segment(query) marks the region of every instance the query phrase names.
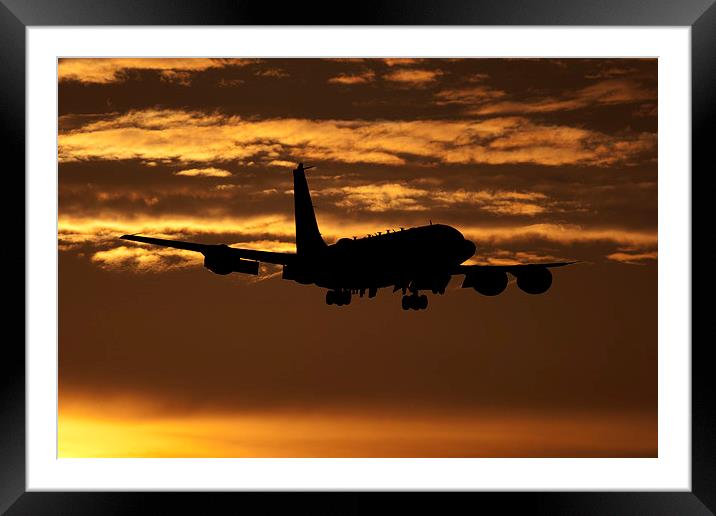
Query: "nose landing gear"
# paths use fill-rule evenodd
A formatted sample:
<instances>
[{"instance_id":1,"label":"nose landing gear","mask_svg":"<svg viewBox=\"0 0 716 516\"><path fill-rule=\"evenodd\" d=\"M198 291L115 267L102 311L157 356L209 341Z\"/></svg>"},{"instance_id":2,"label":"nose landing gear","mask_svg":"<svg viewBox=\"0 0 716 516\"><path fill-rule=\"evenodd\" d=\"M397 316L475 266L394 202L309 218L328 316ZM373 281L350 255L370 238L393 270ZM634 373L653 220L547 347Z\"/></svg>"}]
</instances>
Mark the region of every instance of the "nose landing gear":
<instances>
[{"instance_id":1,"label":"nose landing gear","mask_svg":"<svg viewBox=\"0 0 716 516\"><path fill-rule=\"evenodd\" d=\"M402 297L401 305L403 310L407 310L411 309L416 310L423 310L427 308L428 304L428 299L426 295L419 295L415 293L411 295L406 295Z\"/></svg>"}]
</instances>

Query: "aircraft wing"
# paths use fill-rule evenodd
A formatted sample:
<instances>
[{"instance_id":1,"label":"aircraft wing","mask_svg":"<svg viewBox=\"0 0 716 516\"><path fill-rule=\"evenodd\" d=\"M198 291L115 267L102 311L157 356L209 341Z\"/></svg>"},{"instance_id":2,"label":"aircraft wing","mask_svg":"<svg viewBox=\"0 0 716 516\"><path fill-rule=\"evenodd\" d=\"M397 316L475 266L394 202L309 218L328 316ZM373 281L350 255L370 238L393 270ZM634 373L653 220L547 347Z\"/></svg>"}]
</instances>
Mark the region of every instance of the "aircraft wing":
<instances>
[{"instance_id":1,"label":"aircraft wing","mask_svg":"<svg viewBox=\"0 0 716 516\"><path fill-rule=\"evenodd\" d=\"M572 261L568 262L539 263L529 264L501 265L459 265L453 274L469 274L473 273L498 271L512 273L516 274L520 272L525 271L539 267L551 268L564 266L579 263L576 261Z\"/></svg>"},{"instance_id":2,"label":"aircraft wing","mask_svg":"<svg viewBox=\"0 0 716 516\"><path fill-rule=\"evenodd\" d=\"M122 235L121 239L161 246L199 252L205 255L215 252L228 253L237 258L252 260L265 263L278 264L284 265L292 262L295 258L295 253L284 253L251 249L246 249L229 247L223 244L215 245L163 239L133 235Z\"/></svg>"}]
</instances>

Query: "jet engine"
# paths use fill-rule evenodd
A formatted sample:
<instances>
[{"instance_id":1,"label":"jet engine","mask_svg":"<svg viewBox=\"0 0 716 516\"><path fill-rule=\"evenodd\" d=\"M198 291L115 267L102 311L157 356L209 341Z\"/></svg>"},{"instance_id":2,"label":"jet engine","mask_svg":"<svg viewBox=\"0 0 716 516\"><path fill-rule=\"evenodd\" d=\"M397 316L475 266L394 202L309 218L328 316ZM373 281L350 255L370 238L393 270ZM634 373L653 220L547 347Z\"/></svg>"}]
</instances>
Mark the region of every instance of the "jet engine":
<instances>
[{"instance_id":1,"label":"jet engine","mask_svg":"<svg viewBox=\"0 0 716 516\"><path fill-rule=\"evenodd\" d=\"M259 275L259 262L256 261L246 260L232 256L227 252L218 251L211 253L206 253L204 261L204 267L216 274L225 275L235 272L254 275Z\"/></svg>"},{"instance_id":2,"label":"jet engine","mask_svg":"<svg viewBox=\"0 0 716 516\"><path fill-rule=\"evenodd\" d=\"M211 255L206 255L204 261L204 267L216 274L223 275L229 274L233 271L231 265L228 260L226 260L219 256Z\"/></svg>"},{"instance_id":3,"label":"jet engine","mask_svg":"<svg viewBox=\"0 0 716 516\"><path fill-rule=\"evenodd\" d=\"M295 281L300 284L312 284L316 280L315 276L309 268L300 266L300 264L288 264L283 266L282 279Z\"/></svg>"},{"instance_id":4,"label":"jet engine","mask_svg":"<svg viewBox=\"0 0 716 516\"><path fill-rule=\"evenodd\" d=\"M552 283L552 275L548 268L536 266L534 267L530 267L517 275L517 286L523 291L530 294L541 294L547 291L550 287Z\"/></svg>"},{"instance_id":5,"label":"jet engine","mask_svg":"<svg viewBox=\"0 0 716 516\"><path fill-rule=\"evenodd\" d=\"M494 296L503 292L508 284L507 274L502 271L485 271L481 272L474 272L466 276L462 288L471 287L480 294L487 296Z\"/></svg>"}]
</instances>

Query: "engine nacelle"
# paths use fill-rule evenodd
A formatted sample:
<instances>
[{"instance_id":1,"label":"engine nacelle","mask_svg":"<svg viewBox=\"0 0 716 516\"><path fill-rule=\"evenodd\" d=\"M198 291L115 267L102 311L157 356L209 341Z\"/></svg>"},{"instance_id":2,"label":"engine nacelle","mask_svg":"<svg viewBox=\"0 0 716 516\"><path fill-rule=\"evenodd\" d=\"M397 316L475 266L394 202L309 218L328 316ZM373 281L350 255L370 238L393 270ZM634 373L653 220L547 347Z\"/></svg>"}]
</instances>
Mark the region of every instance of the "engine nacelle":
<instances>
[{"instance_id":1,"label":"engine nacelle","mask_svg":"<svg viewBox=\"0 0 716 516\"><path fill-rule=\"evenodd\" d=\"M508 284L507 274L502 271L486 271L482 272L474 272L466 276L462 288L471 287L480 294L487 296L494 296L503 292Z\"/></svg>"},{"instance_id":2,"label":"engine nacelle","mask_svg":"<svg viewBox=\"0 0 716 516\"><path fill-rule=\"evenodd\" d=\"M254 275L259 275L259 262L237 258L220 252L205 255L204 266L212 272L221 275L226 275L235 272Z\"/></svg>"},{"instance_id":3,"label":"engine nacelle","mask_svg":"<svg viewBox=\"0 0 716 516\"><path fill-rule=\"evenodd\" d=\"M294 281L301 284L312 284L316 279L309 269L307 269L296 264L288 264L283 266L282 279Z\"/></svg>"},{"instance_id":4,"label":"engine nacelle","mask_svg":"<svg viewBox=\"0 0 716 516\"><path fill-rule=\"evenodd\" d=\"M229 262L221 258L209 255L205 257L204 262L204 267L216 274L223 275L228 275L233 271Z\"/></svg>"},{"instance_id":5,"label":"engine nacelle","mask_svg":"<svg viewBox=\"0 0 716 516\"><path fill-rule=\"evenodd\" d=\"M535 295L545 293L550 287L552 283L552 275L548 268L544 267L536 266L527 268L525 271L517 275L517 284L520 289L526 293Z\"/></svg>"}]
</instances>

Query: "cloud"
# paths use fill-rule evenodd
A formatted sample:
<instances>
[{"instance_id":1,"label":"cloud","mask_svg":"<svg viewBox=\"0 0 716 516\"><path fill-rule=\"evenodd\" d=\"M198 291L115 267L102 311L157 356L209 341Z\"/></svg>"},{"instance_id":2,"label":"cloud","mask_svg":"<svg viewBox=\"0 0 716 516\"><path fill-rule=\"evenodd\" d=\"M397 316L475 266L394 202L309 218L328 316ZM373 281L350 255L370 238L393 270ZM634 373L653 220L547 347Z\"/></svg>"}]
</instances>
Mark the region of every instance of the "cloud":
<instances>
[{"instance_id":1,"label":"cloud","mask_svg":"<svg viewBox=\"0 0 716 516\"><path fill-rule=\"evenodd\" d=\"M340 74L336 76L329 78L328 83L348 85L357 84L363 84L371 82L375 79L375 74L372 70L354 74Z\"/></svg>"},{"instance_id":2,"label":"cloud","mask_svg":"<svg viewBox=\"0 0 716 516\"><path fill-rule=\"evenodd\" d=\"M237 194L228 190L243 189L242 194L251 196L255 191L249 191L245 184L204 182L200 185L191 184L193 180L179 181L165 176L161 178L149 177L152 186L143 186L127 184L121 185L102 185L83 183L62 186L60 190L60 199L63 214L67 216L97 212L106 214L116 210L123 211L131 218L144 208L161 211L172 210L181 212L185 209L193 210L199 207L211 207L217 203L231 202Z\"/></svg>"},{"instance_id":3,"label":"cloud","mask_svg":"<svg viewBox=\"0 0 716 516\"><path fill-rule=\"evenodd\" d=\"M277 68L268 68L268 69L256 71L255 75L260 77L281 78L285 78L290 76L290 74L284 70Z\"/></svg>"},{"instance_id":4,"label":"cloud","mask_svg":"<svg viewBox=\"0 0 716 516\"><path fill-rule=\"evenodd\" d=\"M157 247L150 249L143 247L133 247L122 246L107 250L94 253L91 260L104 269L111 269L126 270L134 272L149 272L156 273L198 265L202 263L204 257L199 253L183 250Z\"/></svg>"},{"instance_id":5,"label":"cloud","mask_svg":"<svg viewBox=\"0 0 716 516\"><path fill-rule=\"evenodd\" d=\"M233 184L217 184L219 185L215 185L215 190L222 191L227 191L236 189L241 187L241 185Z\"/></svg>"},{"instance_id":6,"label":"cloud","mask_svg":"<svg viewBox=\"0 0 716 516\"><path fill-rule=\"evenodd\" d=\"M487 252L484 250L466 263L470 264L489 265L510 265L532 263L545 263L570 261L570 258L548 254L543 254L532 252L506 250L504 249L494 249Z\"/></svg>"},{"instance_id":7,"label":"cloud","mask_svg":"<svg viewBox=\"0 0 716 516\"><path fill-rule=\"evenodd\" d=\"M446 151L442 161L449 163L483 163L494 164L527 163L556 166L572 164L578 164L598 166L609 166L619 163L628 163L644 153L653 153L656 148L657 138L654 133L643 133L619 138L588 130L563 126L547 126L531 124L525 124L520 131L512 131L503 138L497 138L484 145L463 146Z\"/></svg>"},{"instance_id":8,"label":"cloud","mask_svg":"<svg viewBox=\"0 0 716 516\"><path fill-rule=\"evenodd\" d=\"M426 191L399 184L382 184L378 185L370 185L352 186L337 188L330 188L313 192L316 197L329 195L341 197L334 204L343 208L380 212L390 210L400 210L405 211L424 210L425 206L421 204L421 200L425 195Z\"/></svg>"},{"instance_id":9,"label":"cloud","mask_svg":"<svg viewBox=\"0 0 716 516\"><path fill-rule=\"evenodd\" d=\"M405 84L419 85L433 82L444 73L440 70L414 69L396 69L396 70L388 73L383 76L384 80Z\"/></svg>"},{"instance_id":10,"label":"cloud","mask_svg":"<svg viewBox=\"0 0 716 516\"><path fill-rule=\"evenodd\" d=\"M472 73L474 74L465 75L464 80L471 83L477 82L481 82L491 77L490 76L490 75L486 73Z\"/></svg>"},{"instance_id":11,"label":"cloud","mask_svg":"<svg viewBox=\"0 0 716 516\"><path fill-rule=\"evenodd\" d=\"M233 246L293 252L295 233L293 217L289 215L268 214L259 216L232 218L218 213L184 218L155 215L147 215L119 220L114 217L103 217L97 214L78 217L61 216L59 220L58 242L61 250L67 251L87 246L101 252L118 246L127 247L118 237L126 233L139 233L155 237L211 243L233 242ZM617 246L616 252L608 257L611 261L634 262L657 258L651 250L656 248L658 240L656 231L545 222L530 224L517 223L505 224L504 220L496 224L453 223L467 238L477 243L480 250L477 259L483 259L486 248L504 249L505 245L528 246L534 250L539 242L568 247L577 244ZM129 263L137 270L158 264L161 269L194 266L193 262L180 259L183 254L158 254L153 251L128 251L124 249L107 254L100 254L94 261L106 268ZM373 220L356 220L337 214L326 214L319 219L320 230L328 243L334 242L339 238L354 235L367 235L391 226L396 227L402 225L394 218L380 222ZM416 206L417 201L410 187L402 188L389 185L374 192L363 189L356 190L351 202L360 203L374 203L376 213L394 207L406 213ZM485 207L495 206L499 209L502 199L514 199L513 194L508 192L478 194L485 199ZM159 263L169 259L169 266ZM510 201L519 205L520 201Z\"/></svg>"},{"instance_id":12,"label":"cloud","mask_svg":"<svg viewBox=\"0 0 716 516\"><path fill-rule=\"evenodd\" d=\"M538 204L504 200L498 200L481 207L486 211L503 215L510 215L533 216L549 210L547 208Z\"/></svg>"},{"instance_id":13,"label":"cloud","mask_svg":"<svg viewBox=\"0 0 716 516\"><path fill-rule=\"evenodd\" d=\"M460 204L474 205L487 212L505 215L520 215L533 216L548 210L546 203L542 205L534 201L547 201L546 195L538 192L478 191L470 191L462 189L452 190L427 189L414 187L399 183L376 184L319 189L313 192L314 197L329 196L339 197L335 202L336 206L353 210L373 212L396 211L425 211L454 206Z\"/></svg>"},{"instance_id":14,"label":"cloud","mask_svg":"<svg viewBox=\"0 0 716 516\"><path fill-rule=\"evenodd\" d=\"M126 80L128 70L147 70L158 71L164 80L181 82L188 79L187 72L195 72L227 66L243 66L255 61L244 59L183 58L63 58L58 61L58 81L65 81L72 80L87 83L93 83L104 84Z\"/></svg>"},{"instance_id":15,"label":"cloud","mask_svg":"<svg viewBox=\"0 0 716 516\"><path fill-rule=\"evenodd\" d=\"M229 245L232 247L267 251L285 253L296 253L296 248L295 243L291 241L275 240L257 240L253 241L247 241L237 242Z\"/></svg>"},{"instance_id":16,"label":"cloud","mask_svg":"<svg viewBox=\"0 0 716 516\"><path fill-rule=\"evenodd\" d=\"M503 91L493 89L487 86L475 86L477 87L449 89L443 90L436 93L436 104L441 105L457 104L468 105L472 105L504 97L507 94Z\"/></svg>"},{"instance_id":17,"label":"cloud","mask_svg":"<svg viewBox=\"0 0 716 516\"><path fill-rule=\"evenodd\" d=\"M192 73L187 71L163 70L161 73L161 80L165 82L177 84L184 86L190 86L191 84Z\"/></svg>"},{"instance_id":18,"label":"cloud","mask_svg":"<svg viewBox=\"0 0 716 516\"><path fill-rule=\"evenodd\" d=\"M425 59L415 58L384 58L383 61L386 65L390 67L397 66L405 66L422 62Z\"/></svg>"},{"instance_id":19,"label":"cloud","mask_svg":"<svg viewBox=\"0 0 716 516\"><path fill-rule=\"evenodd\" d=\"M209 167L207 168L195 168L183 170L175 172L175 175L181 176L200 177L228 177L232 175L230 171L213 167Z\"/></svg>"},{"instance_id":20,"label":"cloud","mask_svg":"<svg viewBox=\"0 0 716 516\"><path fill-rule=\"evenodd\" d=\"M244 84L246 81L243 79L225 79L223 78L218 81L217 85L221 88L225 88L237 86Z\"/></svg>"},{"instance_id":21,"label":"cloud","mask_svg":"<svg viewBox=\"0 0 716 516\"><path fill-rule=\"evenodd\" d=\"M273 160L269 162L268 161L267 165L270 166L282 168L292 168L296 166L296 163L291 161L281 160Z\"/></svg>"},{"instance_id":22,"label":"cloud","mask_svg":"<svg viewBox=\"0 0 716 516\"><path fill-rule=\"evenodd\" d=\"M478 242L488 243L492 245L521 241L539 240L567 245L582 243L608 243L623 246L631 246L639 248L650 247L656 247L658 238L656 231L646 230L634 230L616 227L593 227L575 224L543 223L536 224L494 227L486 226L472 226L461 228L466 237Z\"/></svg>"},{"instance_id":23,"label":"cloud","mask_svg":"<svg viewBox=\"0 0 716 516\"><path fill-rule=\"evenodd\" d=\"M325 61L343 63L361 63L366 61L366 58L352 57L347 57L345 58L324 58L323 60Z\"/></svg>"},{"instance_id":24,"label":"cloud","mask_svg":"<svg viewBox=\"0 0 716 516\"><path fill-rule=\"evenodd\" d=\"M541 113L579 109L594 105L611 105L655 100L657 95L655 90L644 87L634 80L628 79L608 79L573 92L566 92L560 97L549 96L525 101L504 101L492 103L485 103L468 111L477 115L488 115L518 113Z\"/></svg>"},{"instance_id":25,"label":"cloud","mask_svg":"<svg viewBox=\"0 0 716 516\"><path fill-rule=\"evenodd\" d=\"M633 116L638 117L656 117L658 114L658 108L657 104L653 103L646 103L638 106L638 108L633 112Z\"/></svg>"},{"instance_id":26,"label":"cloud","mask_svg":"<svg viewBox=\"0 0 716 516\"><path fill-rule=\"evenodd\" d=\"M99 203L103 203L121 200L125 200L134 203L142 203L147 206L151 206L156 205L159 201L157 194L135 191L128 191L130 192L111 190L97 190L84 192L82 199L86 202L90 199L90 196L94 197Z\"/></svg>"},{"instance_id":27,"label":"cloud","mask_svg":"<svg viewBox=\"0 0 716 516\"><path fill-rule=\"evenodd\" d=\"M104 250L94 252L90 260L104 270L119 270L137 273L160 273L169 271L203 266L203 254L195 252L138 243L130 246L121 245ZM232 243L230 247L292 253L296 252L295 243L281 240L257 240Z\"/></svg>"},{"instance_id":28,"label":"cloud","mask_svg":"<svg viewBox=\"0 0 716 516\"><path fill-rule=\"evenodd\" d=\"M186 162L220 162L239 160L299 162L303 160L400 165L416 160L447 164L485 163L489 164L530 163L544 165L563 165L570 164L606 166L630 161L656 148L656 134L649 133L612 135L563 125L544 125L519 117L502 117L483 119L387 121L280 119L259 120L195 111L167 110L144 110L109 116L101 121L91 117L87 123L59 133L59 161L140 159L145 161Z\"/></svg>"},{"instance_id":29,"label":"cloud","mask_svg":"<svg viewBox=\"0 0 716 516\"><path fill-rule=\"evenodd\" d=\"M634 75L639 73L639 69L632 67L609 66L607 67L603 67L595 72L589 73L585 75L585 78L592 79L601 79L608 78L621 77L627 75Z\"/></svg>"},{"instance_id":30,"label":"cloud","mask_svg":"<svg viewBox=\"0 0 716 516\"><path fill-rule=\"evenodd\" d=\"M155 215L115 215L99 213L78 216L60 215L58 222L58 243L63 249L68 250L84 245L99 247L118 245L120 235L138 233L155 237L181 240L190 239L205 241L207 236L217 236L240 235L248 240L256 239L285 240L293 240L295 233L293 217L271 214L230 218L222 213L215 213L211 210L205 210L205 216Z\"/></svg>"},{"instance_id":31,"label":"cloud","mask_svg":"<svg viewBox=\"0 0 716 516\"><path fill-rule=\"evenodd\" d=\"M630 264L642 264L646 261L658 260L658 251L652 251L650 252L637 252L633 253L621 252L612 253L606 257L610 260Z\"/></svg>"}]
</instances>

